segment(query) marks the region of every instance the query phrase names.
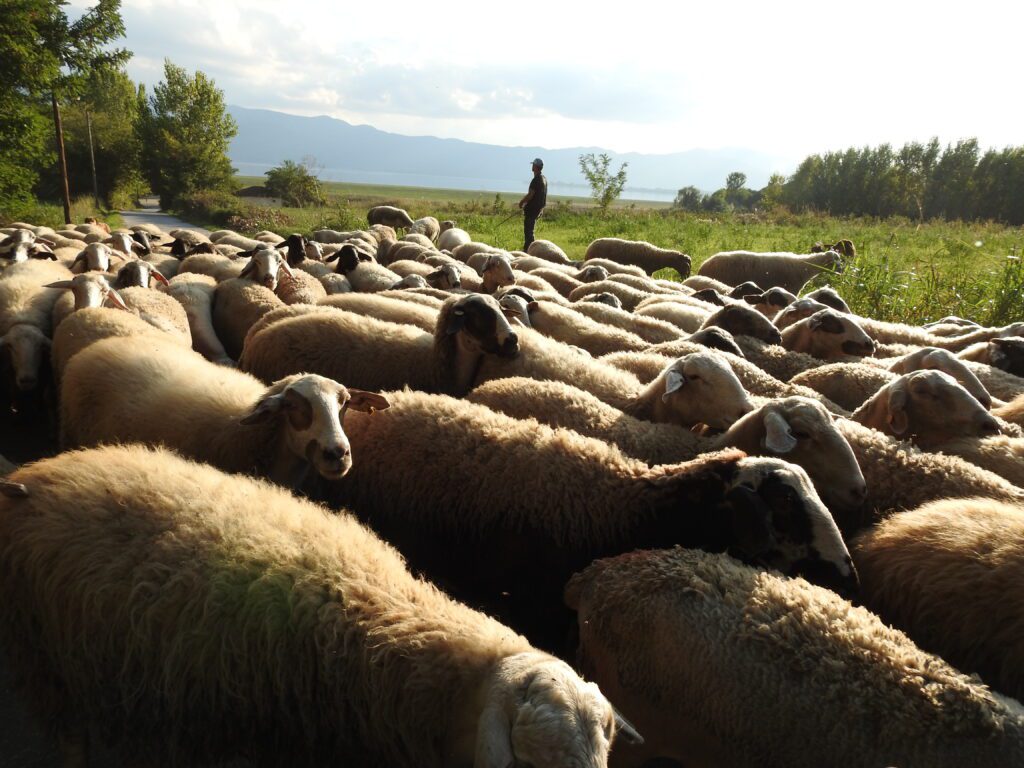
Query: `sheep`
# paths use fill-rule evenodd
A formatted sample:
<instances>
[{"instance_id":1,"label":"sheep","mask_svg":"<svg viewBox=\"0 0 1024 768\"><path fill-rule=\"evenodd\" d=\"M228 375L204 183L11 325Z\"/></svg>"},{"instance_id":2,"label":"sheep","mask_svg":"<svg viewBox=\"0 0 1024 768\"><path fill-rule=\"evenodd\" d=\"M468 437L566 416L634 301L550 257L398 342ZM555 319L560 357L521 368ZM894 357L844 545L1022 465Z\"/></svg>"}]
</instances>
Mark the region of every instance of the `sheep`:
<instances>
[{"instance_id":1,"label":"sheep","mask_svg":"<svg viewBox=\"0 0 1024 768\"><path fill-rule=\"evenodd\" d=\"M214 244L238 248L243 251L251 251L259 249L268 244L256 239L246 237L232 231L218 231L210 234L210 239Z\"/></svg>"},{"instance_id":2,"label":"sheep","mask_svg":"<svg viewBox=\"0 0 1024 768\"><path fill-rule=\"evenodd\" d=\"M520 296L514 296L523 302L527 313L524 324L549 337L570 345L580 347L592 355L597 356L617 351L639 351L647 348L648 343L638 336L618 328L605 325L586 316L569 307L562 307L556 304L534 301L526 302ZM506 300L512 296L508 295L499 299L499 303L504 309Z\"/></svg>"},{"instance_id":3,"label":"sheep","mask_svg":"<svg viewBox=\"0 0 1024 768\"><path fill-rule=\"evenodd\" d=\"M896 374L884 368L857 362L851 363L832 363L810 368L793 376L789 381L793 385L807 387L814 390L848 411L854 411L883 387L897 378Z\"/></svg>"},{"instance_id":4,"label":"sheep","mask_svg":"<svg viewBox=\"0 0 1024 768\"><path fill-rule=\"evenodd\" d=\"M391 323L329 307L318 307L317 312L272 323L247 337L239 367L269 382L297 372L312 372L367 390L384 390L408 385L414 389L463 395L471 388L482 358L493 356L511 357L519 353L519 339L492 297L474 294L452 297L442 306L433 335L409 325Z\"/></svg>"},{"instance_id":5,"label":"sheep","mask_svg":"<svg viewBox=\"0 0 1024 768\"><path fill-rule=\"evenodd\" d=\"M570 275L554 269L544 268L537 268L528 273L545 280L549 284L561 295L568 298L572 291L584 284L583 282ZM516 267L515 262L512 266Z\"/></svg>"},{"instance_id":6,"label":"sheep","mask_svg":"<svg viewBox=\"0 0 1024 768\"><path fill-rule=\"evenodd\" d=\"M753 560L762 556L786 571L821 568L820 580L850 590L856 579L837 528L801 469L775 459L747 458L739 450L708 454L690 462L649 468L606 444L568 430L552 429L531 419L515 420L477 405L443 396L404 391L386 393L392 407L370 418L356 412L346 420L346 430L358 460L343 483L331 483L320 496L334 506L348 507L401 549L413 567L457 590L489 603L502 593L513 625L539 641L561 642L569 620L560 604L560 590L571 573L601 554L676 543L715 548L751 545L744 553ZM747 484L757 500L761 485L776 473L795 494L794 514L820 547L815 555L810 541L796 542L767 515L750 509L728 510L735 488ZM452 483L449 479L493 474L515 493L495 493L488 483ZM748 524L767 534L767 539L755 543L747 533ZM395 483L394 466L402 466L402 481ZM438 478L437 467L444 467L444 479ZM422 458L429 447L431 462ZM806 556L815 563L797 563Z\"/></svg>"},{"instance_id":7,"label":"sheep","mask_svg":"<svg viewBox=\"0 0 1024 768\"><path fill-rule=\"evenodd\" d=\"M864 604L889 623L908 633L916 642L965 671L977 673L994 688L1019 700L1024 699L1024 648L1018 628L1021 617L1016 594L1024 561L1024 508L987 499L944 499L892 517L859 535L850 549L862 579Z\"/></svg>"},{"instance_id":8,"label":"sheep","mask_svg":"<svg viewBox=\"0 0 1024 768\"><path fill-rule=\"evenodd\" d=\"M480 274L482 281L480 289L483 293L492 294L501 287L517 283L507 254L499 253L479 253L471 256L466 263Z\"/></svg>"},{"instance_id":9,"label":"sheep","mask_svg":"<svg viewBox=\"0 0 1024 768\"><path fill-rule=\"evenodd\" d=\"M119 294L127 310L149 324L166 333L177 337L188 346L192 346L191 333L187 315L183 307L173 298L163 293L146 288L131 287L120 290Z\"/></svg>"},{"instance_id":10,"label":"sheep","mask_svg":"<svg viewBox=\"0 0 1024 768\"><path fill-rule=\"evenodd\" d=\"M580 262L576 263L581 272L585 269L592 267L598 267L604 270L610 274L630 274L641 278L647 277L647 273L640 267L628 264L623 264L616 261L604 258L593 258ZM589 282L587 279L583 282Z\"/></svg>"},{"instance_id":11,"label":"sheep","mask_svg":"<svg viewBox=\"0 0 1024 768\"><path fill-rule=\"evenodd\" d=\"M599 238L590 243L585 254L585 260L589 261L596 258L604 258L621 263L637 265L648 274L653 274L657 271L666 268L673 268L683 280L690 275L691 261L689 256L678 251L658 247L644 241L630 241L617 238Z\"/></svg>"},{"instance_id":12,"label":"sheep","mask_svg":"<svg viewBox=\"0 0 1024 768\"><path fill-rule=\"evenodd\" d=\"M869 335L881 344L908 344L918 346L934 346L956 352L962 351L979 341L989 341L994 338L1008 336L1018 336L1024 333L1024 323L1014 323L1006 326L994 328L979 328L969 333L951 337L936 336L919 327L858 317L859 321Z\"/></svg>"},{"instance_id":13,"label":"sheep","mask_svg":"<svg viewBox=\"0 0 1024 768\"><path fill-rule=\"evenodd\" d=\"M88 245L80 251L69 266L73 273L79 273L91 271L107 272L111 271L113 252L107 245L97 242Z\"/></svg>"},{"instance_id":14,"label":"sheep","mask_svg":"<svg viewBox=\"0 0 1024 768\"><path fill-rule=\"evenodd\" d=\"M111 306L124 310L128 309L121 296L112 286L107 274L89 272L77 275L70 279L63 279L48 283L44 287L71 291L70 293L59 295L52 307L52 327L56 329L73 312L89 307Z\"/></svg>"},{"instance_id":15,"label":"sheep","mask_svg":"<svg viewBox=\"0 0 1024 768\"><path fill-rule=\"evenodd\" d=\"M853 413L851 419L863 425L901 439L909 439L927 451L958 437L973 436L984 437L1000 433L1000 425L976 399L950 375L938 370L921 370L902 375L883 387Z\"/></svg>"},{"instance_id":16,"label":"sheep","mask_svg":"<svg viewBox=\"0 0 1024 768\"><path fill-rule=\"evenodd\" d=\"M286 304L271 289L263 285L244 278L232 278L219 283L214 291L212 320L216 336L221 342L228 356L233 360L238 360L243 348L243 343L250 328L265 314Z\"/></svg>"},{"instance_id":17,"label":"sheep","mask_svg":"<svg viewBox=\"0 0 1024 768\"><path fill-rule=\"evenodd\" d=\"M690 335L687 340L693 344L698 344L704 347L730 353L743 359L744 354L731 333L723 328L711 326L700 330Z\"/></svg>"},{"instance_id":18,"label":"sheep","mask_svg":"<svg viewBox=\"0 0 1024 768\"><path fill-rule=\"evenodd\" d=\"M743 295L743 299L768 318L773 319L781 311L797 300L795 295L781 288L773 287L766 291Z\"/></svg>"},{"instance_id":19,"label":"sheep","mask_svg":"<svg viewBox=\"0 0 1024 768\"><path fill-rule=\"evenodd\" d=\"M701 264L698 270L699 275L713 278L729 285L736 285L749 279L763 285L781 288L798 295L806 282L822 272L842 272L845 263L843 257L836 251L830 250L825 252L801 255L785 252L760 253L748 251L727 251L714 254Z\"/></svg>"},{"instance_id":20,"label":"sheep","mask_svg":"<svg viewBox=\"0 0 1024 768\"><path fill-rule=\"evenodd\" d=\"M1024 427L1024 395L1020 395L1004 404L994 409L992 413L999 418L1011 423Z\"/></svg>"},{"instance_id":21,"label":"sheep","mask_svg":"<svg viewBox=\"0 0 1024 768\"><path fill-rule=\"evenodd\" d=\"M623 310L622 302L616 295L606 292L593 294L583 297L579 302L590 302L603 304L618 310Z\"/></svg>"},{"instance_id":22,"label":"sheep","mask_svg":"<svg viewBox=\"0 0 1024 768\"><path fill-rule=\"evenodd\" d=\"M337 273L346 277L356 292L376 292L389 289L397 282L401 280L401 276L381 265L369 260L362 259L357 249L350 244L346 244L337 252L326 258L326 262L337 261Z\"/></svg>"},{"instance_id":23,"label":"sheep","mask_svg":"<svg viewBox=\"0 0 1024 768\"><path fill-rule=\"evenodd\" d=\"M450 294L446 295L442 298L424 294L414 291L384 291L373 295L387 298L396 299L401 301L439 310L445 301L450 298Z\"/></svg>"},{"instance_id":24,"label":"sheep","mask_svg":"<svg viewBox=\"0 0 1024 768\"><path fill-rule=\"evenodd\" d=\"M715 279L697 274L689 277L682 281L682 285L695 291L708 290L712 290L723 295L728 293L733 286L727 284Z\"/></svg>"},{"instance_id":25,"label":"sheep","mask_svg":"<svg viewBox=\"0 0 1024 768\"><path fill-rule=\"evenodd\" d=\"M401 238L400 242L406 242L415 244L430 250L434 250L432 239L426 235L415 232L411 232Z\"/></svg>"},{"instance_id":26,"label":"sheep","mask_svg":"<svg viewBox=\"0 0 1024 768\"><path fill-rule=\"evenodd\" d=\"M64 450L116 441L163 445L229 472L250 472L283 486L298 487L310 466L323 477L334 481L344 476L352 465L352 454L340 420L345 410L383 410L389 406L385 397L355 389L350 390L335 381L317 375L299 374L284 378L267 387L251 375L210 363L198 354L173 344L151 344L140 356L132 339L121 337L96 342L70 360L63 374L60 406L61 444Z\"/></svg>"},{"instance_id":27,"label":"sheep","mask_svg":"<svg viewBox=\"0 0 1024 768\"><path fill-rule=\"evenodd\" d=\"M384 225L394 229L405 228L411 228L414 224L414 222L405 210L392 206L381 205L372 207L368 212L367 220L370 225Z\"/></svg>"},{"instance_id":28,"label":"sheep","mask_svg":"<svg viewBox=\"0 0 1024 768\"><path fill-rule=\"evenodd\" d=\"M66 454L17 471L8 485L26 496L0 500L4 642L40 709L84 763L87 758L83 735L92 727L111 739L125 757L194 766L257 754L259 762L305 766L333 763L410 766L530 764L542 768L572 764L603 768L615 737L641 740L593 685L584 682L566 665L490 618L460 604L409 572L400 554L346 514L334 515L267 482L234 475L139 446L110 447Z\"/></svg>"},{"instance_id":29,"label":"sheep","mask_svg":"<svg viewBox=\"0 0 1024 768\"><path fill-rule=\"evenodd\" d=\"M512 273L516 284L535 292L555 294L558 293L552 284L541 277L533 274L512 269Z\"/></svg>"},{"instance_id":30,"label":"sheep","mask_svg":"<svg viewBox=\"0 0 1024 768\"><path fill-rule=\"evenodd\" d=\"M353 293L327 297L318 302L319 306L329 306L357 314L364 315L388 322L413 325L428 333L433 333L437 323L438 309L406 302L379 293L371 294Z\"/></svg>"},{"instance_id":31,"label":"sheep","mask_svg":"<svg viewBox=\"0 0 1024 768\"><path fill-rule=\"evenodd\" d=\"M453 252L458 246L472 242L471 236L464 230L456 227L452 227L440 233L437 240L437 246L439 250Z\"/></svg>"},{"instance_id":32,"label":"sheep","mask_svg":"<svg viewBox=\"0 0 1024 768\"><path fill-rule=\"evenodd\" d=\"M71 314L55 329L50 353L53 377L59 391L64 371L69 361L81 351L97 341L116 336L132 338L138 349L143 350L148 345L168 342L180 345L186 350L191 346L189 341L177 334L169 334L156 328L130 312L103 307L86 307Z\"/></svg>"},{"instance_id":33,"label":"sheep","mask_svg":"<svg viewBox=\"0 0 1024 768\"><path fill-rule=\"evenodd\" d=\"M112 285L113 289L123 289L131 287L149 288L154 280L159 284L165 286L169 284L167 278L148 262L140 260L133 260L124 264L118 271Z\"/></svg>"},{"instance_id":34,"label":"sheep","mask_svg":"<svg viewBox=\"0 0 1024 768\"><path fill-rule=\"evenodd\" d=\"M946 350L930 347L926 347L911 353L890 363L887 368L895 374L909 373L915 370L930 369L941 370L954 378L987 410L992 408L992 399L990 394L972 370L968 368L961 359Z\"/></svg>"},{"instance_id":35,"label":"sheep","mask_svg":"<svg viewBox=\"0 0 1024 768\"><path fill-rule=\"evenodd\" d=\"M113 247L113 250L131 258L136 253L140 255L146 255L152 250L136 241L130 234L122 233L115 233L102 242Z\"/></svg>"},{"instance_id":36,"label":"sheep","mask_svg":"<svg viewBox=\"0 0 1024 768\"><path fill-rule=\"evenodd\" d=\"M829 590L744 565L728 556L675 547L668 550L637 552L595 562L568 582L564 601L578 613L580 666L645 734L644 747L615 747L616 763L627 768L679 761L689 765L790 768L902 766L1011 768L1024 762L1024 709L928 653L864 608L854 606Z\"/></svg>"},{"instance_id":37,"label":"sheep","mask_svg":"<svg viewBox=\"0 0 1024 768\"><path fill-rule=\"evenodd\" d=\"M966 348L956 355L961 359L985 364L1019 377L1024 377L1024 338L1018 337L998 337L986 342L979 342Z\"/></svg>"},{"instance_id":38,"label":"sheep","mask_svg":"<svg viewBox=\"0 0 1024 768\"><path fill-rule=\"evenodd\" d=\"M0 369L8 369L12 379L4 384L9 391L11 402L17 409L27 404L27 399L39 394L47 382L46 363L51 342L53 308L62 291L47 287L47 280L69 276L70 272L60 264L50 262L30 261L16 264L0 273Z\"/></svg>"},{"instance_id":39,"label":"sheep","mask_svg":"<svg viewBox=\"0 0 1024 768\"><path fill-rule=\"evenodd\" d=\"M536 240L530 244L526 251L529 255L552 262L556 264L572 264L572 260L566 255L564 251L549 240Z\"/></svg>"},{"instance_id":40,"label":"sheep","mask_svg":"<svg viewBox=\"0 0 1024 768\"><path fill-rule=\"evenodd\" d=\"M849 361L872 356L875 350L875 343L864 331L854 318L831 309L825 309L817 312L809 317L789 325L781 334L781 346L791 352L803 353L820 361ZM776 377L785 379L792 378L793 372L786 377L773 372ZM748 359L751 353L745 349Z\"/></svg>"},{"instance_id":41,"label":"sheep","mask_svg":"<svg viewBox=\"0 0 1024 768\"><path fill-rule=\"evenodd\" d=\"M587 296L600 293L611 293L619 298L625 310L632 312L649 294L619 283L608 280L602 280L582 285L571 292L568 297L570 302L578 302Z\"/></svg>"},{"instance_id":42,"label":"sheep","mask_svg":"<svg viewBox=\"0 0 1024 768\"><path fill-rule=\"evenodd\" d=\"M321 281L312 275L302 270L293 270L290 277L279 281L275 294L286 304L314 304L328 296L327 291Z\"/></svg>"},{"instance_id":43,"label":"sheep","mask_svg":"<svg viewBox=\"0 0 1024 768\"><path fill-rule=\"evenodd\" d=\"M410 234L418 234L424 236L431 244L437 240L441 230L440 223L434 216L427 216L415 220L408 230Z\"/></svg>"},{"instance_id":44,"label":"sheep","mask_svg":"<svg viewBox=\"0 0 1024 768\"><path fill-rule=\"evenodd\" d=\"M797 300L778 312L773 319L773 323L780 332L785 330L793 324L811 316L817 312L829 309L827 305L810 298L803 298Z\"/></svg>"},{"instance_id":45,"label":"sheep","mask_svg":"<svg viewBox=\"0 0 1024 768\"><path fill-rule=\"evenodd\" d=\"M666 301L649 304L645 306L637 307L634 311L636 315L644 317L653 317L670 323L686 333L693 333L701 329L703 324L712 313L698 307L671 301Z\"/></svg>"},{"instance_id":46,"label":"sheep","mask_svg":"<svg viewBox=\"0 0 1024 768\"><path fill-rule=\"evenodd\" d=\"M589 298L573 303L573 309L596 321L628 331L653 344L678 340L684 336L677 327L660 320L638 316L619 307L615 307L603 302L591 301Z\"/></svg>"},{"instance_id":47,"label":"sheep","mask_svg":"<svg viewBox=\"0 0 1024 768\"><path fill-rule=\"evenodd\" d=\"M440 255L432 246L403 240L389 246L384 254L377 252L378 262L390 268L391 264L397 261L418 261L433 256Z\"/></svg>"},{"instance_id":48,"label":"sheep","mask_svg":"<svg viewBox=\"0 0 1024 768\"><path fill-rule=\"evenodd\" d=\"M217 281L206 275L185 273L170 279L166 293L180 303L186 314L192 340L192 348L208 360L223 365L233 366L234 362L227 354L213 327L212 308Z\"/></svg>"}]
</instances>

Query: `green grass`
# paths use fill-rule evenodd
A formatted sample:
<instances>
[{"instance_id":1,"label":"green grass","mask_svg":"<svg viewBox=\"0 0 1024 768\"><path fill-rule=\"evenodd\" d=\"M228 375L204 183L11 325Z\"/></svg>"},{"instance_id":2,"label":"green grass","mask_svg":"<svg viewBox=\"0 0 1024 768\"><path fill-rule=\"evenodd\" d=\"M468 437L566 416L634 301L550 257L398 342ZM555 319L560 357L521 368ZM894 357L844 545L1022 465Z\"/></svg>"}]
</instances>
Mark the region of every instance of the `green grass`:
<instances>
[{"instance_id":1,"label":"green grass","mask_svg":"<svg viewBox=\"0 0 1024 768\"><path fill-rule=\"evenodd\" d=\"M592 239L609 236L648 241L691 254L695 271L702 261L717 251L737 249L806 252L815 241L832 242L845 238L854 241L858 255L842 274L821 275L813 284L833 284L857 313L885 320L920 323L954 313L990 326L1024 319L1024 269L1019 258L1024 250L1024 229L989 223L932 222L919 226L905 219L833 218L815 214L797 215L786 213L708 215L683 213L657 204L634 203L614 208L605 216L582 201L553 198L537 226L536 237L556 241L573 259L581 259ZM365 211L374 205L393 204L404 208L415 218L427 215L454 220L475 238L510 250L522 247L522 220L515 206L517 195L327 183L329 204L323 208L269 209L251 206L239 229L250 234L262 228L287 233L324 228L345 230L366 227ZM219 229L224 222L196 221ZM260 182L258 177L246 177L242 183Z\"/></svg>"},{"instance_id":2,"label":"green grass","mask_svg":"<svg viewBox=\"0 0 1024 768\"><path fill-rule=\"evenodd\" d=\"M61 203L49 203L39 202L24 211L19 211L15 219L38 226L47 226L58 230L65 226L63 207ZM82 224L87 217L94 217L105 222L113 229L121 226L121 216L115 211L104 211L96 208L92 196L81 196L72 201L71 208L71 219L76 224ZM0 222L6 224L10 222Z\"/></svg>"}]
</instances>

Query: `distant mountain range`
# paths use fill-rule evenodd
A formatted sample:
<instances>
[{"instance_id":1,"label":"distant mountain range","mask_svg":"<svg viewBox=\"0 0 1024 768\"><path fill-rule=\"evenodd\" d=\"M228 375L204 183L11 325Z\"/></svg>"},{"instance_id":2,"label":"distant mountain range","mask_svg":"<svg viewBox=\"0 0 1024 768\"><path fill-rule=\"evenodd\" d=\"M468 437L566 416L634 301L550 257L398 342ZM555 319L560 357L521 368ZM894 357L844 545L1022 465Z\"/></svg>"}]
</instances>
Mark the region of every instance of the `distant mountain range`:
<instances>
[{"instance_id":1,"label":"distant mountain range","mask_svg":"<svg viewBox=\"0 0 1024 768\"><path fill-rule=\"evenodd\" d=\"M379 184L509 192L525 191L530 177L530 161L539 155L545 162L544 172L552 194L585 195L590 193L578 166L579 154L607 152L613 159L613 170L622 162L628 162L628 179L623 198L671 201L679 188L691 185L709 192L724 186L727 175L735 170L746 174L748 188L763 188L772 173L791 171L779 159L748 149L692 150L669 154L616 153L592 146L552 150L536 146L510 147L423 136L403 136L325 116L303 117L267 110L228 106L228 110L238 124L238 135L232 140L229 155L242 174L258 175L288 159L299 161L311 155L322 169L322 179Z\"/></svg>"}]
</instances>

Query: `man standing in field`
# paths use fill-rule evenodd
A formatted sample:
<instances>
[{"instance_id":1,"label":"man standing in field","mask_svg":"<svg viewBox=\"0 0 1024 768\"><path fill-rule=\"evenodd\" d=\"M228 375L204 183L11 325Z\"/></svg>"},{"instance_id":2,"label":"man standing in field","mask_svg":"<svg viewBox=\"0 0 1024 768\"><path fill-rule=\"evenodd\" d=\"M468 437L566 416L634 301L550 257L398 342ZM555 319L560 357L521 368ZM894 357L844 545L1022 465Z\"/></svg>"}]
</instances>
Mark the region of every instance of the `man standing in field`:
<instances>
[{"instance_id":1,"label":"man standing in field","mask_svg":"<svg viewBox=\"0 0 1024 768\"><path fill-rule=\"evenodd\" d=\"M531 181L528 192L519 202L519 208L524 211L524 244L523 249L525 252L534 240L534 232L536 221L546 205L547 185L546 179L542 174L543 162L539 157L531 161L534 177Z\"/></svg>"}]
</instances>

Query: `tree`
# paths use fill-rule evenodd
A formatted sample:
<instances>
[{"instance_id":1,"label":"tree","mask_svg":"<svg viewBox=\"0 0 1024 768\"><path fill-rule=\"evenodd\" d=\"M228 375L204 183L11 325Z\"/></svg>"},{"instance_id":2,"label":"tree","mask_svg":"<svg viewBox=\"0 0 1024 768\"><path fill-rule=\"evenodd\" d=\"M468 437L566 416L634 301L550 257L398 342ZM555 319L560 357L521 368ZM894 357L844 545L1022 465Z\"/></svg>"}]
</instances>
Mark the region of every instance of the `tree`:
<instances>
[{"instance_id":1,"label":"tree","mask_svg":"<svg viewBox=\"0 0 1024 768\"><path fill-rule=\"evenodd\" d=\"M319 180L310 170L311 161L304 160L301 164L287 159L283 164L268 171L264 174L267 178L266 187L273 197L281 198L287 206L298 207L322 202L322 198Z\"/></svg>"},{"instance_id":2,"label":"tree","mask_svg":"<svg viewBox=\"0 0 1024 768\"><path fill-rule=\"evenodd\" d=\"M592 196L603 214L606 213L610 204L620 196L626 181L626 170L628 163L623 162L616 174L612 175L609 169L611 162L610 156L605 153L598 155L587 153L579 156L579 164L582 172L592 190Z\"/></svg>"},{"instance_id":3,"label":"tree","mask_svg":"<svg viewBox=\"0 0 1024 768\"><path fill-rule=\"evenodd\" d=\"M694 186L687 186L678 191L672 206L687 211L699 211L704 197L700 190Z\"/></svg>"},{"instance_id":4,"label":"tree","mask_svg":"<svg viewBox=\"0 0 1024 768\"><path fill-rule=\"evenodd\" d=\"M169 60L164 61L165 80L155 87L153 95L144 102L139 119L139 132L142 142L143 169L153 191L160 196L162 207L173 207L189 194L204 189L227 189L234 171L227 156L229 140L237 134L236 122L226 113L223 94L203 72L197 71L193 77Z\"/></svg>"},{"instance_id":5,"label":"tree","mask_svg":"<svg viewBox=\"0 0 1024 768\"><path fill-rule=\"evenodd\" d=\"M786 179L782 174L774 173L771 176L766 187L760 191L761 202L765 207L770 209L782 204Z\"/></svg>"},{"instance_id":6,"label":"tree","mask_svg":"<svg viewBox=\"0 0 1024 768\"><path fill-rule=\"evenodd\" d=\"M732 192L741 190L745 187L747 179L745 175L741 172L732 172L727 176L726 185L727 191Z\"/></svg>"},{"instance_id":7,"label":"tree","mask_svg":"<svg viewBox=\"0 0 1024 768\"><path fill-rule=\"evenodd\" d=\"M40 172L56 156L45 147L44 104L49 101L55 122L59 126L59 100L77 98L85 80L95 72L120 68L131 55L127 50L108 48L109 43L125 34L120 12L120 0L101 0L74 22L69 21L63 9L68 4L60 0L6 0L0 31L0 132L0 145L4 150L0 155L0 209L29 201ZM61 132L57 129L57 145L63 144ZM65 200L65 215L69 222L69 210Z\"/></svg>"}]
</instances>

